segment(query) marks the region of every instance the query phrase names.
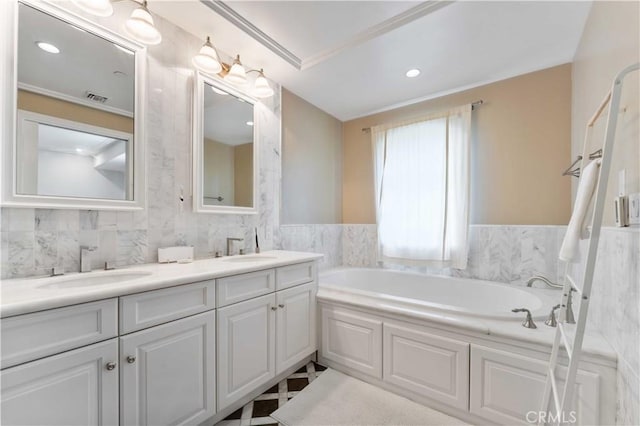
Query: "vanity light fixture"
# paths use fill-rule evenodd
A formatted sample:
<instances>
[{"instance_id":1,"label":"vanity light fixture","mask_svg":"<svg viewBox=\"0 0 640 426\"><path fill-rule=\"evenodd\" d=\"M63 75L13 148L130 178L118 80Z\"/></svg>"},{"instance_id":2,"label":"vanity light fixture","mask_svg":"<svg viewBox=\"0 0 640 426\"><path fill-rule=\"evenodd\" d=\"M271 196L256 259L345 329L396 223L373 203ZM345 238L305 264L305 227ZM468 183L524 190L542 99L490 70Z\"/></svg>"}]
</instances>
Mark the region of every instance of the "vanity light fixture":
<instances>
[{"instance_id":1,"label":"vanity light fixture","mask_svg":"<svg viewBox=\"0 0 640 426\"><path fill-rule=\"evenodd\" d=\"M274 92L270 86L264 74L263 69L260 69L259 74L255 81L254 86L254 90L253 92L256 97L261 98L265 98L273 96Z\"/></svg>"},{"instance_id":2,"label":"vanity light fixture","mask_svg":"<svg viewBox=\"0 0 640 426\"><path fill-rule=\"evenodd\" d=\"M147 8L147 0L143 0L140 6L133 11L129 19L125 22L124 29L127 34L136 40L144 44L151 45L157 45L162 41L162 37L160 33L156 28L152 17Z\"/></svg>"},{"instance_id":3,"label":"vanity light fixture","mask_svg":"<svg viewBox=\"0 0 640 426\"><path fill-rule=\"evenodd\" d=\"M198 54L193 57L192 61L195 67L204 72L212 74L216 74L223 70L221 65L216 51L211 43L209 35L206 39Z\"/></svg>"},{"instance_id":4,"label":"vanity light fixture","mask_svg":"<svg viewBox=\"0 0 640 426\"><path fill-rule=\"evenodd\" d=\"M54 54L56 54L60 53L60 51L55 45L45 42L39 41L35 43L38 47L46 52Z\"/></svg>"},{"instance_id":5,"label":"vanity light fixture","mask_svg":"<svg viewBox=\"0 0 640 426\"><path fill-rule=\"evenodd\" d=\"M415 68L407 71L405 75L407 76L405 77L413 78L418 76L421 72L419 69Z\"/></svg>"},{"instance_id":6,"label":"vanity light fixture","mask_svg":"<svg viewBox=\"0 0 640 426\"><path fill-rule=\"evenodd\" d=\"M240 60L240 55L236 55L236 57L231 65L220 61L218 53L216 49L211 42L208 35L205 42L198 53L192 59L193 65L199 70L205 73L212 74L217 74L227 82L237 86L245 86L248 80L247 74L255 71L258 75L253 85L253 95L258 98L265 98L273 96L274 92L264 74L264 69L246 71ZM226 93L212 86L214 92L221 95L226 95Z\"/></svg>"},{"instance_id":7,"label":"vanity light fixture","mask_svg":"<svg viewBox=\"0 0 640 426\"><path fill-rule=\"evenodd\" d=\"M88 13L98 16L103 17L107 17L113 15L113 8L110 0L72 0L72 3L80 9Z\"/></svg>"},{"instance_id":8,"label":"vanity light fixture","mask_svg":"<svg viewBox=\"0 0 640 426\"><path fill-rule=\"evenodd\" d=\"M231 67L228 72L224 77L225 80L233 84L238 85L242 85L246 84L247 80L246 72L240 60L240 55L237 55Z\"/></svg>"}]
</instances>

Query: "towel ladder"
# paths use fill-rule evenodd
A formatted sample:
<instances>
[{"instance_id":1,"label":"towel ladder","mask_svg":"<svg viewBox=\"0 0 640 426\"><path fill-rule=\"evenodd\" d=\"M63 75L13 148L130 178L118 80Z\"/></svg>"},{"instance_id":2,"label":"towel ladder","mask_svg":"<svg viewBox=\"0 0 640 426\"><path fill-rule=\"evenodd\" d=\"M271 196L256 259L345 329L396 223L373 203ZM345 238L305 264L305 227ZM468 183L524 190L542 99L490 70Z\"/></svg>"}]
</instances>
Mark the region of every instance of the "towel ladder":
<instances>
[{"instance_id":1,"label":"towel ladder","mask_svg":"<svg viewBox=\"0 0 640 426\"><path fill-rule=\"evenodd\" d=\"M609 104L609 109L602 151L602 160L599 173L591 224L591 232L588 244L586 261L580 279L576 280L570 275L572 263L566 262L559 319L554 338L541 405L541 412L546 414L546 423L554 425L564 423L570 418L574 398L576 374L580 360L596 260L605 202L618 117L621 92L625 76L640 69L640 62L624 68L615 78L611 89L587 125L581 163L583 167L589 159L588 132ZM566 323L566 308L569 295L573 290L578 294L580 303L575 324ZM559 375L556 370L560 349L563 349L569 361L564 378L564 389L561 389L557 380ZM550 410L551 399L553 401L554 411ZM539 423L544 425L545 421L541 416Z\"/></svg>"}]
</instances>

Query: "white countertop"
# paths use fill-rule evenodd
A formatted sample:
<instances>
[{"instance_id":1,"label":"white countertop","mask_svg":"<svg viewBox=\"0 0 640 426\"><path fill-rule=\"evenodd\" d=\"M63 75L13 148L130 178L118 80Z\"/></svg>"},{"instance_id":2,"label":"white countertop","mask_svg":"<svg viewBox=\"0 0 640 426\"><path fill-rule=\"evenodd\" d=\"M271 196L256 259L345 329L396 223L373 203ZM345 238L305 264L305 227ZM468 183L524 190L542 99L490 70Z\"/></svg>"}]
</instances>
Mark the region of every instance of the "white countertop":
<instances>
[{"instance_id":1,"label":"white countertop","mask_svg":"<svg viewBox=\"0 0 640 426\"><path fill-rule=\"evenodd\" d=\"M298 263L315 260L323 257L323 254L274 250L264 252L259 255L247 255L198 260L185 264L152 264L134 265L114 271L96 271L88 273L74 273L56 277L43 277L3 280L1 284L0 317L5 317L23 314L54 308L136 293L183 284L191 283ZM142 271L148 274L132 280L106 284L95 284L65 288L51 286L57 282L70 279L79 279L114 274L122 274L133 271ZM255 256L268 256L274 259L262 259L254 261L238 262L228 261L235 258L248 258Z\"/></svg>"}]
</instances>

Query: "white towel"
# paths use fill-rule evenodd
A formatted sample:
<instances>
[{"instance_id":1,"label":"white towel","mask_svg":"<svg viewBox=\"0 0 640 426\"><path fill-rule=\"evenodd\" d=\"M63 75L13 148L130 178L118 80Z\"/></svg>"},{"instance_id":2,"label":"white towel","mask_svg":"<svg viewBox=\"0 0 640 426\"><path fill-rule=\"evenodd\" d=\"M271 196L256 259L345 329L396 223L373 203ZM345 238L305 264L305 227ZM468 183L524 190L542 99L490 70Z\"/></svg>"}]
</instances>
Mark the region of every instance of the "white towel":
<instances>
[{"instance_id":1,"label":"white towel","mask_svg":"<svg viewBox=\"0 0 640 426\"><path fill-rule=\"evenodd\" d=\"M595 160L583 168L572 215L559 253L559 259L568 262L576 260L579 241L586 230L586 225L585 220L598 179L598 173L600 164L600 160Z\"/></svg>"}]
</instances>

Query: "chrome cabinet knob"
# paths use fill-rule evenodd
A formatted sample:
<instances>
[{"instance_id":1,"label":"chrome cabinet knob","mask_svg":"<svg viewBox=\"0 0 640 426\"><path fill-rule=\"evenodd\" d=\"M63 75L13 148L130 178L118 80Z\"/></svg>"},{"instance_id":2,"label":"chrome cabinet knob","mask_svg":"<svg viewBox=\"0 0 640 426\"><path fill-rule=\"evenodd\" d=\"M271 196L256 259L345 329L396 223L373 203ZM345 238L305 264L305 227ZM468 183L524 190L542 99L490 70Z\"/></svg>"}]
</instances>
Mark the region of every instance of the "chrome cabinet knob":
<instances>
[{"instance_id":1,"label":"chrome cabinet knob","mask_svg":"<svg viewBox=\"0 0 640 426\"><path fill-rule=\"evenodd\" d=\"M280 308L284 308L286 306L284 304L280 304L278 305Z\"/></svg>"},{"instance_id":2,"label":"chrome cabinet knob","mask_svg":"<svg viewBox=\"0 0 640 426\"><path fill-rule=\"evenodd\" d=\"M271 306L271 310L274 311L278 310L277 309L277 307L273 306Z\"/></svg>"},{"instance_id":3,"label":"chrome cabinet knob","mask_svg":"<svg viewBox=\"0 0 640 426\"><path fill-rule=\"evenodd\" d=\"M126 359L129 364L131 364L135 363L136 359L136 357L134 356L127 356L127 358Z\"/></svg>"},{"instance_id":4,"label":"chrome cabinet knob","mask_svg":"<svg viewBox=\"0 0 640 426\"><path fill-rule=\"evenodd\" d=\"M111 371L115 369L117 365L115 362L108 362L105 367L107 369L105 370Z\"/></svg>"}]
</instances>

